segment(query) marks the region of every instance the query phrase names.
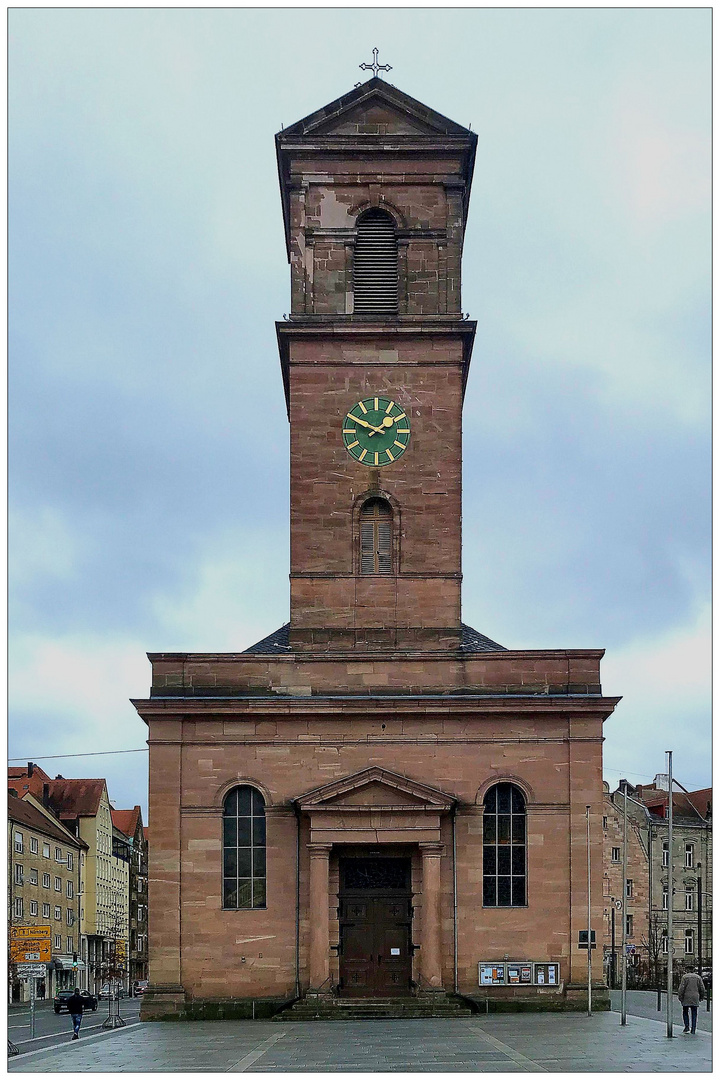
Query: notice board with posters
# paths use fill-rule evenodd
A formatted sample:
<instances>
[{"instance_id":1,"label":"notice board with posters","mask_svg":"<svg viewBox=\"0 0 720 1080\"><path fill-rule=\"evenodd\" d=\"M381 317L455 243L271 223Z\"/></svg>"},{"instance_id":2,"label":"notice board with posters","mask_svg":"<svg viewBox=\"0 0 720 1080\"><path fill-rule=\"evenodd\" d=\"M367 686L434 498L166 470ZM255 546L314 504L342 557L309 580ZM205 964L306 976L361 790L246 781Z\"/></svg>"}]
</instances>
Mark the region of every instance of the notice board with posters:
<instances>
[{"instance_id":1,"label":"notice board with posters","mask_svg":"<svg viewBox=\"0 0 720 1080\"><path fill-rule=\"evenodd\" d=\"M531 986L538 986L559 987L560 983L559 963L555 962L537 962L526 960L520 961L506 961L501 963L487 962L478 962L478 981L480 986Z\"/></svg>"},{"instance_id":2,"label":"notice board with posters","mask_svg":"<svg viewBox=\"0 0 720 1080\"><path fill-rule=\"evenodd\" d=\"M480 962L478 966L479 985L483 986L494 985L505 985L506 980L505 971L507 966L503 963L488 963Z\"/></svg>"},{"instance_id":3,"label":"notice board with posters","mask_svg":"<svg viewBox=\"0 0 720 1080\"><path fill-rule=\"evenodd\" d=\"M508 962L506 966L507 980L508 985L532 985L532 963L528 961L519 961L517 962Z\"/></svg>"},{"instance_id":4,"label":"notice board with posters","mask_svg":"<svg viewBox=\"0 0 720 1080\"><path fill-rule=\"evenodd\" d=\"M555 963L534 963L534 981L535 985L559 986L559 964Z\"/></svg>"}]
</instances>

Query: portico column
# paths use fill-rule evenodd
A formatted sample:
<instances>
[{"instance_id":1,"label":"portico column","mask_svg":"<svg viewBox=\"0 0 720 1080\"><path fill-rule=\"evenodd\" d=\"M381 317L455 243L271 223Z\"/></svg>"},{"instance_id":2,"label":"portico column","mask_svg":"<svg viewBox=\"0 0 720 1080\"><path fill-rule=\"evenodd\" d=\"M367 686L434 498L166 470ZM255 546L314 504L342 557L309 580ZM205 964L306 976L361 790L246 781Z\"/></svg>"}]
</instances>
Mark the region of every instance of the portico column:
<instances>
[{"instance_id":1,"label":"portico column","mask_svg":"<svg viewBox=\"0 0 720 1080\"><path fill-rule=\"evenodd\" d=\"M422 858L422 906L420 970L425 982L433 988L442 989L441 928L441 883L440 870L443 845L439 843L420 843Z\"/></svg>"},{"instance_id":2,"label":"portico column","mask_svg":"<svg viewBox=\"0 0 720 1080\"><path fill-rule=\"evenodd\" d=\"M310 856L309 907L310 929L310 990L319 990L329 977L329 856L332 845L326 844L310 843L308 847Z\"/></svg>"}]
</instances>

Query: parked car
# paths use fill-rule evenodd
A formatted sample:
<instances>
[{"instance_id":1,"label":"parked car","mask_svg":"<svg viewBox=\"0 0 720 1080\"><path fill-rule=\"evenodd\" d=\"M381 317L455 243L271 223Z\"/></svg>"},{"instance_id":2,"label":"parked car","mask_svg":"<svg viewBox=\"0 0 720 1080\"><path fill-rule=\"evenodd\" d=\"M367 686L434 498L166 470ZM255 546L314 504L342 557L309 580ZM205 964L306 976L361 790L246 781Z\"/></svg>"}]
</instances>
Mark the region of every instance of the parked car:
<instances>
[{"instance_id":1,"label":"parked car","mask_svg":"<svg viewBox=\"0 0 720 1080\"><path fill-rule=\"evenodd\" d=\"M133 992L135 996L139 996L143 995L146 991L149 985L148 980L136 980L133 986Z\"/></svg>"},{"instance_id":2,"label":"parked car","mask_svg":"<svg viewBox=\"0 0 720 1080\"><path fill-rule=\"evenodd\" d=\"M110 985L106 984L101 987L99 994L99 998L103 1000L123 998L127 996L127 993L123 985L110 987Z\"/></svg>"},{"instance_id":3,"label":"parked car","mask_svg":"<svg viewBox=\"0 0 720 1080\"><path fill-rule=\"evenodd\" d=\"M53 1003L54 1011L57 1015L64 1009L68 1011L67 1001L74 995L74 990L61 990L55 995ZM82 990L80 993L83 1000L83 1006L84 1010L96 1011L98 1006L98 1002L97 998L86 990Z\"/></svg>"}]
</instances>

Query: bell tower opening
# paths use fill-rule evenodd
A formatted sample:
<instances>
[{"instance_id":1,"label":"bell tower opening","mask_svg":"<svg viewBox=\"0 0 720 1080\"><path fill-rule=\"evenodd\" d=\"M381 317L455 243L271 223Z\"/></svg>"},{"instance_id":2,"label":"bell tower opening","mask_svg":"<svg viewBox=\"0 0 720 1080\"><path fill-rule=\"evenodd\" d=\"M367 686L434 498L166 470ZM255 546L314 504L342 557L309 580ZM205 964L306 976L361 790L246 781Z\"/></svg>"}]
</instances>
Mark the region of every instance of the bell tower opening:
<instances>
[{"instance_id":1,"label":"bell tower opening","mask_svg":"<svg viewBox=\"0 0 720 1080\"><path fill-rule=\"evenodd\" d=\"M398 310L398 248L393 218L387 211L377 208L373 208L361 214L357 221L357 237L355 242L353 276L353 309L356 314L374 313L381 314L396 314Z\"/></svg>"},{"instance_id":2,"label":"bell tower opening","mask_svg":"<svg viewBox=\"0 0 720 1080\"><path fill-rule=\"evenodd\" d=\"M392 537L393 529L393 518L391 505L383 498L370 498L363 504L360 514L360 571L362 575L379 574L388 575L392 573L393 567Z\"/></svg>"}]
</instances>

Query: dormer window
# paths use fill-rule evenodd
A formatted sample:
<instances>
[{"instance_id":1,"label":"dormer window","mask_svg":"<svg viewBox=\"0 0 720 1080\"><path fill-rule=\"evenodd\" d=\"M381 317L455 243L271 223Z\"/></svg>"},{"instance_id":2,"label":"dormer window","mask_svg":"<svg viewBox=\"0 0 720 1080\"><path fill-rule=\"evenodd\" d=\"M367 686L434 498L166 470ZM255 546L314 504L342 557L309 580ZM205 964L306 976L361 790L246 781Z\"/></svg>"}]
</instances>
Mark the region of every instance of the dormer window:
<instances>
[{"instance_id":1,"label":"dormer window","mask_svg":"<svg viewBox=\"0 0 720 1080\"><path fill-rule=\"evenodd\" d=\"M356 222L357 234L354 257L353 288L355 313L371 313L394 314L398 312L398 251L394 220L387 211L377 208L372 208L361 215Z\"/></svg>"}]
</instances>

